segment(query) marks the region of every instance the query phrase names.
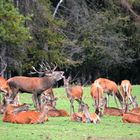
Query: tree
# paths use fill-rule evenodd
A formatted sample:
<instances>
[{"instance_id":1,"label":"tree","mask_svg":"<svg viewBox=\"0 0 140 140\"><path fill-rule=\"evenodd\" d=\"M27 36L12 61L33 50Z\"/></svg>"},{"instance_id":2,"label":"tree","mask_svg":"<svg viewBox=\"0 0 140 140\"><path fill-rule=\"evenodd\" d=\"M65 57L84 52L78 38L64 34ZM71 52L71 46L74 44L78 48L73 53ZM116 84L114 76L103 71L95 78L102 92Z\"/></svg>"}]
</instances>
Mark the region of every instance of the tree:
<instances>
[{"instance_id":1,"label":"tree","mask_svg":"<svg viewBox=\"0 0 140 140\"><path fill-rule=\"evenodd\" d=\"M4 56L5 61L7 61L7 63L11 63L13 65L16 63L14 62L18 63L18 61L17 59L20 58L18 54L20 53L20 55L22 54L22 50L18 48L22 45L23 47L24 42L30 39L31 37L29 32L29 28L25 27L25 23L26 17L25 17L19 13L17 9L14 6L12 1L10 0L1 0L0 3L0 54L3 58ZM15 58L16 57L16 60Z\"/></svg>"}]
</instances>

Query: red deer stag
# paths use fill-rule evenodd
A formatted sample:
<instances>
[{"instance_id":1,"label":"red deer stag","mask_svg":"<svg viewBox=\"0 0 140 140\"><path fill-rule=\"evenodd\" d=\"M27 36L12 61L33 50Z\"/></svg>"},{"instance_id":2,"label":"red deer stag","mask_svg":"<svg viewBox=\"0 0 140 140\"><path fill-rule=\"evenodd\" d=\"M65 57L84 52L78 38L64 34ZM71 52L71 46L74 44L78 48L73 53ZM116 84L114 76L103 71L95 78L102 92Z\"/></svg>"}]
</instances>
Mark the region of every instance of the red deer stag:
<instances>
[{"instance_id":1,"label":"red deer stag","mask_svg":"<svg viewBox=\"0 0 140 140\"><path fill-rule=\"evenodd\" d=\"M56 65L53 69L52 71L51 67L47 64L45 65L41 65L41 67L45 69L44 71L40 72L35 69L35 67L33 67L33 68L35 72L33 72L30 74L37 73L45 75L44 77L30 77L20 76L16 76L12 78L8 79L8 82L13 91L12 95L9 98L13 100L19 91L30 93L34 94L33 95L32 98L35 105L38 110L40 110L40 97L43 92L48 89L52 87L55 83L63 78L64 71L56 71L54 70L58 67Z\"/></svg>"},{"instance_id":2,"label":"red deer stag","mask_svg":"<svg viewBox=\"0 0 140 140\"><path fill-rule=\"evenodd\" d=\"M107 93L108 95L108 105L109 103L109 95L113 96L115 100L115 101L117 105L116 97L117 97L120 103L122 108L124 108L124 104L122 95L121 94L118 89L117 84L115 82L105 78L99 78L97 79L96 79L94 83L98 83L103 89L104 93Z\"/></svg>"},{"instance_id":3,"label":"red deer stag","mask_svg":"<svg viewBox=\"0 0 140 140\"><path fill-rule=\"evenodd\" d=\"M123 96L125 105L125 110L127 113L128 109L128 98L135 109L136 106L137 107L136 101L135 103L133 96L132 98L132 96L131 91L132 93L132 88L131 84L129 80L122 80L120 87L120 90Z\"/></svg>"},{"instance_id":4,"label":"red deer stag","mask_svg":"<svg viewBox=\"0 0 140 140\"><path fill-rule=\"evenodd\" d=\"M103 102L104 100L103 89L98 83L94 83L91 85L91 89L90 93L93 100L95 104L94 106L95 108L95 113L99 115L100 116L104 115L103 114L102 110L103 112Z\"/></svg>"},{"instance_id":5,"label":"red deer stag","mask_svg":"<svg viewBox=\"0 0 140 140\"><path fill-rule=\"evenodd\" d=\"M123 110L118 108L112 107L107 107L107 98L105 98L104 101L105 102L104 105L105 103L104 110L104 114L103 112L104 115L117 116L122 116L123 114Z\"/></svg>"},{"instance_id":6,"label":"red deer stag","mask_svg":"<svg viewBox=\"0 0 140 140\"><path fill-rule=\"evenodd\" d=\"M88 105L82 102L81 104L81 108L83 112L80 112L72 114L70 118L71 121L74 121L86 123L92 123L96 124L96 123L101 121L99 116L95 113L90 114L89 112L89 108Z\"/></svg>"},{"instance_id":7,"label":"red deer stag","mask_svg":"<svg viewBox=\"0 0 140 140\"><path fill-rule=\"evenodd\" d=\"M124 115L123 113L122 121L125 123L136 123L140 124L140 115L139 115L132 113L125 113Z\"/></svg>"},{"instance_id":8,"label":"red deer stag","mask_svg":"<svg viewBox=\"0 0 140 140\"><path fill-rule=\"evenodd\" d=\"M29 124L42 123L46 121L48 121L47 113L52 107L48 102L47 100L46 104L45 102L43 106L42 104L41 111L39 112L34 110L30 110L26 111L26 107L24 105L22 108L18 107L13 106L15 105L9 104L7 107L3 117L3 121L6 122L16 123L23 124Z\"/></svg>"},{"instance_id":9,"label":"red deer stag","mask_svg":"<svg viewBox=\"0 0 140 140\"><path fill-rule=\"evenodd\" d=\"M77 85L73 86L71 86L69 85L70 77L67 78L67 80L64 76L64 85L66 93L71 105L70 106L70 116L72 114L72 110L74 114L75 110L74 112L74 107L73 103L74 105L74 100L78 101L79 105L79 107L78 111L82 110L81 109L80 101L81 102L82 102L83 90L82 86Z\"/></svg>"}]
</instances>

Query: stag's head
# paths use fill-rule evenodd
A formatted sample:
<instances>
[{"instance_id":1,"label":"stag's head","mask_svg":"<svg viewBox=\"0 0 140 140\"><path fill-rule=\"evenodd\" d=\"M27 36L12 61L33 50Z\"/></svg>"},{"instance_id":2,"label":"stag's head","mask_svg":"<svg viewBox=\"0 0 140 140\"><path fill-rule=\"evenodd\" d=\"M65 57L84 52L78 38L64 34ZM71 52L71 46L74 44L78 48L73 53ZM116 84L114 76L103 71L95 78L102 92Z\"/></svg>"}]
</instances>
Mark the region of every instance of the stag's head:
<instances>
[{"instance_id":1,"label":"stag's head","mask_svg":"<svg viewBox=\"0 0 140 140\"><path fill-rule=\"evenodd\" d=\"M64 79L63 73L64 75L64 71L56 71L57 67L58 66L51 63L51 67L48 63L43 63L41 64L40 65L40 70L42 71L38 71L33 65L32 67L34 71L35 72L30 72L30 74L34 74L37 73L41 75L42 76L52 77L54 80L58 81L62 79L63 77Z\"/></svg>"}]
</instances>

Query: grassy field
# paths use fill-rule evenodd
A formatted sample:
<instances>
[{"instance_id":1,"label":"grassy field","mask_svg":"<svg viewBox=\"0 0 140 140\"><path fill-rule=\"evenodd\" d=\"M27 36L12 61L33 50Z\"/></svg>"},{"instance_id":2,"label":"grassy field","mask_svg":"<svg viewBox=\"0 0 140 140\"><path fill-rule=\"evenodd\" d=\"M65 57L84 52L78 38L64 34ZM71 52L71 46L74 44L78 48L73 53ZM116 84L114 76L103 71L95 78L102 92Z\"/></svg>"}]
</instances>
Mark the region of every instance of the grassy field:
<instances>
[{"instance_id":1,"label":"grassy field","mask_svg":"<svg viewBox=\"0 0 140 140\"><path fill-rule=\"evenodd\" d=\"M101 123L96 125L92 124L86 124L75 122L71 122L69 118L70 117L65 117L49 118L49 121L44 123L45 124L34 124L30 125L26 124L16 124L6 123L2 122L2 116L0 116L0 140L53 140L112 140L110 139L119 140L135 140L140 139L140 125L136 124L126 124L122 123L121 117L115 117L105 116L101 118ZM55 96L59 98L57 102L57 108L60 109L66 109L69 113L69 106L70 104L67 98L65 93L64 88L57 88L59 89L54 89ZM92 104L93 102L90 96L89 87L85 87L84 90L84 95L83 100L89 104L90 108L90 112L93 112ZM32 103L31 96L30 94L25 94L25 93L20 95L22 104L23 103ZM140 86L133 86L133 95L137 95L139 104L140 104ZM115 106L115 104L112 97L111 99L110 97L110 106ZM78 105L75 101L75 106L79 106Z\"/></svg>"}]
</instances>

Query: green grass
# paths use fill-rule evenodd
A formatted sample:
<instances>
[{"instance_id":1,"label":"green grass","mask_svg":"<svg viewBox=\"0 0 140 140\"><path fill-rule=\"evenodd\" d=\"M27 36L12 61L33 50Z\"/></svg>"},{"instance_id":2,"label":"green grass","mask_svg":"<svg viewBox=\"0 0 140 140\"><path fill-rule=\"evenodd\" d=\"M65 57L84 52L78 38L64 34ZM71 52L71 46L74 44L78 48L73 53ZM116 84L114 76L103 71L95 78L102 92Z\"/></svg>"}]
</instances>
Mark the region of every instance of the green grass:
<instances>
[{"instance_id":1,"label":"green grass","mask_svg":"<svg viewBox=\"0 0 140 140\"><path fill-rule=\"evenodd\" d=\"M69 118L70 117L65 117L49 118L49 121L44 123L45 124L31 124L33 125L25 124L15 124L2 122L2 116L0 116L0 140L53 140L97 140L101 139L103 140L118 139L122 140L131 139L140 139L140 125L136 124L126 124L122 123L121 117L105 116L101 118L101 123L96 125L92 124L84 123L86 124L75 122L71 122ZM55 96L59 98L57 102L57 108L60 109L66 109L69 113L69 106L70 104L66 96L66 94L64 88L57 88L59 89L54 89ZM90 96L90 88L85 86L84 91L84 95L83 100L90 105L90 112L94 112L92 106L93 102ZM27 94L25 93L20 95L22 103L26 102L27 103L32 103L31 94ZM140 87L138 86L133 86L133 95L135 95L138 97L138 101L140 104ZM110 101L110 106L115 106L115 104L113 99L111 96ZM78 105L75 101L75 106L77 107Z\"/></svg>"}]
</instances>

